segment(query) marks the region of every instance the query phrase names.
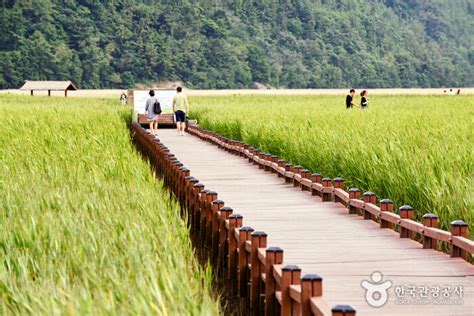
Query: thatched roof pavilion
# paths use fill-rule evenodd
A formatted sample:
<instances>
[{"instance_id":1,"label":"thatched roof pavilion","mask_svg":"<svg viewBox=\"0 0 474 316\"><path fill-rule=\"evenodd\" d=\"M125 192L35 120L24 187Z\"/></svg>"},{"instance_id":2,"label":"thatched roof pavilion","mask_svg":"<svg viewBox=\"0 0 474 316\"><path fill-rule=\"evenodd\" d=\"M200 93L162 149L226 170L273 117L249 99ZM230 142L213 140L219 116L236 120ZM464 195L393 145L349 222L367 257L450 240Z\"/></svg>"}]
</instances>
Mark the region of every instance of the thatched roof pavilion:
<instances>
[{"instance_id":1,"label":"thatched roof pavilion","mask_svg":"<svg viewBox=\"0 0 474 316\"><path fill-rule=\"evenodd\" d=\"M19 89L22 90L31 91L31 95L33 96L33 91L48 91L48 96L51 96L51 91L64 91L66 98L67 96L67 90L77 90L77 87L70 81L28 81Z\"/></svg>"}]
</instances>

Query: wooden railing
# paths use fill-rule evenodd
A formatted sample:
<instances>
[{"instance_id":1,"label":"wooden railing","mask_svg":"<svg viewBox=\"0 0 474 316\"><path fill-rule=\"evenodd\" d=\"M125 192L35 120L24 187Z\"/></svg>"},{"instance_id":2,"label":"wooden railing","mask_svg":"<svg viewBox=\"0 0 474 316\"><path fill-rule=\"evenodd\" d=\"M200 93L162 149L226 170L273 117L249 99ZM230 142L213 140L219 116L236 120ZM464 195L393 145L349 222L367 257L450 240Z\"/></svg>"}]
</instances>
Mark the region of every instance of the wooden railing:
<instances>
[{"instance_id":1,"label":"wooden railing","mask_svg":"<svg viewBox=\"0 0 474 316\"><path fill-rule=\"evenodd\" d=\"M311 174L309 170L288 163L278 157L261 151L243 142L229 139L210 131L203 130L196 126L190 126L188 131L204 140L214 144L227 151L245 158L250 162L262 169L275 173L284 178L287 183L292 183L295 187L299 186L302 190L309 191L314 195L320 195L323 201L333 201L341 203L348 207L348 214L358 214L367 220L371 220L379 223L380 228L396 230L401 238L410 238L421 242L424 249L442 250L448 248L451 257L460 257L469 262L473 263L474 242L468 238L468 224L461 220L451 221L450 231L445 231L438 228L438 215L429 213L424 215L422 223L416 222L414 209L409 205L403 205L398 210L398 215L394 211L393 201L386 199L382 199L377 204L377 198L374 192L366 192L361 195L360 189L352 188L345 192L344 180L340 178L322 178L321 174L315 173ZM446 247L440 247L443 242Z\"/></svg>"},{"instance_id":2,"label":"wooden railing","mask_svg":"<svg viewBox=\"0 0 474 316\"><path fill-rule=\"evenodd\" d=\"M207 189L200 181L190 175L190 170L183 166L164 144L152 136L136 122L132 124L134 142L142 153L147 157L159 176L163 178L165 184L180 203L182 215L186 217L194 244L204 251L211 262L218 277L229 282L232 294L240 296L247 315L320 315L349 316L356 315L355 309L348 305L338 305L330 307L323 297L323 278L314 274L301 275L301 269L295 265L284 264L284 250L278 247L267 247L267 233L255 230L249 226L243 226L243 217L237 214L218 197L218 193ZM192 127L191 132L231 152L248 158L266 170L276 172L285 177L305 189L312 190L312 185L306 186L308 172L301 170L296 174L294 169L288 169L278 166L276 156L267 155L265 159L242 143L223 139L218 136ZM318 190L324 193L330 190Z\"/></svg>"}]
</instances>

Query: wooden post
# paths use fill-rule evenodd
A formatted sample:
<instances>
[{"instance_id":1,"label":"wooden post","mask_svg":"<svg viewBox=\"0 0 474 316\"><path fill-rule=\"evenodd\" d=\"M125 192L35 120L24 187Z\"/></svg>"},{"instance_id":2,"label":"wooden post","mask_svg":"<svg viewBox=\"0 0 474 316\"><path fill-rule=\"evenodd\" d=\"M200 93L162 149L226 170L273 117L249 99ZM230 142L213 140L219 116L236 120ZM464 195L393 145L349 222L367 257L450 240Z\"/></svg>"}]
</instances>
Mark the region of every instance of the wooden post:
<instances>
[{"instance_id":1,"label":"wooden post","mask_svg":"<svg viewBox=\"0 0 474 316\"><path fill-rule=\"evenodd\" d=\"M251 310L253 315L260 315L260 285L260 276L263 272L261 268L260 261L258 257L258 248L266 248L267 244L267 234L262 231L256 231L251 234L251 284L251 295L250 304Z\"/></svg>"},{"instance_id":2,"label":"wooden post","mask_svg":"<svg viewBox=\"0 0 474 316\"><path fill-rule=\"evenodd\" d=\"M201 198L204 198L206 193L208 190L204 189L204 185L201 183L199 183L194 186L195 192L197 192L196 197L195 207L194 218L194 222L193 226L194 226L195 239L196 243L199 241L199 237L201 221L201 211L202 213L201 206Z\"/></svg>"},{"instance_id":3,"label":"wooden post","mask_svg":"<svg viewBox=\"0 0 474 316\"><path fill-rule=\"evenodd\" d=\"M254 149L254 155L257 155L255 156L260 157L260 155L261 151L257 149ZM253 160L253 164L256 165L258 164L257 161ZM259 164L259 168L260 170L260 166Z\"/></svg>"},{"instance_id":4,"label":"wooden post","mask_svg":"<svg viewBox=\"0 0 474 316\"><path fill-rule=\"evenodd\" d=\"M338 178L334 178L333 183L334 181L334 188L344 189L344 179L340 177L336 177ZM334 195L334 201L337 202L342 202L342 200L336 195Z\"/></svg>"},{"instance_id":5,"label":"wooden post","mask_svg":"<svg viewBox=\"0 0 474 316\"><path fill-rule=\"evenodd\" d=\"M289 163L286 163L285 166L285 170L288 171L292 171L293 165ZM291 183L292 181L292 179L288 177L285 176L285 179L286 183Z\"/></svg>"},{"instance_id":6,"label":"wooden post","mask_svg":"<svg viewBox=\"0 0 474 316\"><path fill-rule=\"evenodd\" d=\"M208 242L211 246L212 252L212 261L214 264L217 262L219 246L219 226L218 213L221 208L225 205L224 201L217 199L212 202L212 210L210 227L209 231L210 233Z\"/></svg>"},{"instance_id":7,"label":"wooden post","mask_svg":"<svg viewBox=\"0 0 474 316\"><path fill-rule=\"evenodd\" d=\"M303 167L301 166L297 166L293 167L293 169L294 175L299 174L300 174L301 170L303 170ZM294 187L298 187L300 185L298 181L294 178L293 179L293 185Z\"/></svg>"},{"instance_id":8,"label":"wooden post","mask_svg":"<svg viewBox=\"0 0 474 316\"><path fill-rule=\"evenodd\" d=\"M300 171L300 172L302 179L310 179L310 171L308 169L304 169ZM301 190L305 191L306 190L310 190L310 189L306 187L301 183L300 182L300 186Z\"/></svg>"},{"instance_id":9,"label":"wooden post","mask_svg":"<svg viewBox=\"0 0 474 316\"><path fill-rule=\"evenodd\" d=\"M461 220L456 220L452 222L451 223L451 232L452 236L458 236L462 237L467 238L467 232L468 224L465 222ZM452 244L451 247L451 257L461 257L465 260L467 260L468 254L468 252Z\"/></svg>"},{"instance_id":10,"label":"wooden post","mask_svg":"<svg viewBox=\"0 0 474 316\"><path fill-rule=\"evenodd\" d=\"M312 316L311 306L310 301L312 297L321 297L323 294L322 279L319 275L313 274L306 274L301 279L301 306L302 316Z\"/></svg>"},{"instance_id":11,"label":"wooden post","mask_svg":"<svg viewBox=\"0 0 474 316\"><path fill-rule=\"evenodd\" d=\"M360 199L360 190L357 188L352 188L348 191L349 194L349 198L352 199ZM351 205L349 207L349 214L357 214L357 208Z\"/></svg>"},{"instance_id":12,"label":"wooden post","mask_svg":"<svg viewBox=\"0 0 474 316\"><path fill-rule=\"evenodd\" d=\"M332 193L328 192L323 192L326 190L328 190L328 188L332 188L332 179L330 178L323 178L322 181L323 190L322 196L322 200L323 202L327 202L332 201Z\"/></svg>"},{"instance_id":13,"label":"wooden post","mask_svg":"<svg viewBox=\"0 0 474 316\"><path fill-rule=\"evenodd\" d=\"M300 315L299 308L298 304L293 304L292 300L289 293L290 293L289 287L294 284L298 284L301 282L300 278L301 274L301 270L298 266L294 265L287 265L282 268L281 287L281 315L283 316L296 315Z\"/></svg>"},{"instance_id":14,"label":"wooden post","mask_svg":"<svg viewBox=\"0 0 474 316\"><path fill-rule=\"evenodd\" d=\"M221 275L225 275L223 273L227 266L225 261L228 252L226 248L227 248L227 233L225 224L227 220L232 213L233 209L229 207L223 207L219 209L217 225L218 225L216 232L219 239L217 247L216 256L218 266L222 272Z\"/></svg>"},{"instance_id":15,"label":"wooden post","mask_svg":"<svg viewBox=\"0 0 474 316\"><path fill-rule=\"evenodd\" d=\"M187 195L186 200L187 198L187 204L186 202L188 213L187 211L188 219L187 225L190 229L192 234L193 215L194 209L194 185L198 184L199 180L195 178L194 178L189 181L189 186L187 190Z\"/></svg>"},{"instance_id":16,"label":"wooden post","mask_svg":"<svg viewBox=\"0 0 474 316\"><path fill-rule=\"evenodd\" d=\"M434 214L428 213L423 215L423 225L426 227L431 227L438 228L438 216ZM438 244L437 240L427 236L423 236L423 248L426 249L431 249L438 250Z\"/></svg>"},{"instance_id":17,"label":"wooden post","mask_svg":"<svg viewBox=\"0 0 474 316\"><path fill-rule=\"evenodd\" d=\"M393 201L392 201L388 199L382 199L380 202L380 208L381 212L393 212ZM393 223L391 223L381 218L380 221L380 228L386 228L393 229Z\"/></svg>"},{"instance_id":18,"label":"wooden post","mask_svg":"<svg viewBox=\"0 0 474 316\"><path fill-rule=\"evenodd\" d=\"M408 205L404 205L399 208L400 218L403 219L407 219L414 220L414 210L412 206ZM400 238L408 238L413 239L414 233L413 235L413 231L411 231L405 228L400 226Z\"/></svg>"},{"instance_id":19,"label":"wooden post","mask_svg":"<svg viewBox=\"0 0 474 316\"><path fill-rule=\"evenodd\" d=\"M277 163L278 157L276 155L272 155L270 158L272 163ZM277 172L274 168L273 170L273 167L270 167L270 169L272 173L276 173Z\"/></svg>"},{"instance_id":20,"label":"wooden post","mask_svg":"<svg viewBox=\"0 0 474 316\"><path fill-rule=\"evenodd\" d=\"M267 157L268 154L263 152L260 152L259 155L259 159L265 161ZM264 163L260 162L258 164L259 169L264 169L266 170Z\"/></svg>"},{"instance_id":21,"label":"wooden post","mask_svg":"<svg viewBox=\"0 0 474 316\"><path fill-rule=\"evenodd\" d=\"M254 230L252 227L244 226L239 229L239 292L241 298L246 298L248 294L248 267L247 269L248 259L247 252L245 248L245 244L247 240L250 240L251 234Z\"/></svg>"},{"instance_id":22,"label":"wooden post","mask_svg":"<svg viewBox=\"0 0 474 316\"><path fill-rule=\"evenodd\" d=\"M50 98L51 94L51 90L48 90L48 95Z\"/></svg>"},{"instance_id":23,"label":"wooden post","mask_svg":"<svg viewBox=\"0 0 474 316\"><path fill-rule=\"evenodd\" d=\"M285 160L280 159L278 160L277 161L278 167L282 167L284 168L285 166L285 162L286 164ZM277 173L279 178L284 177L282 174L278 173Z\"/></svg>"},{"instance_id":24,"label":"wooden post","mask_svg":"<svg viewBox=\"0 0 474 316\"><path fill-rule=\"evenodd\" d=\"M235 229L242 227L243 216L239 214L233 214L229 216L228 242L229 242L228 274L229 279L231 283L232 294L236 294L238 289L237 276L237 241L235 237Z\"/></svg>"},{"instance_id":25,"label":"wooden post","mask_svg":"<svg viewBox=\"0 0 474 316\"><path fill-rule=\"evenodd\" d=\"M364 203L370 203L375 205L376 203L376 197L375 193L369 191L364 193L363 196ZM368 220L372 219L372 214L369 212L365 210L363 210L363 215L364 219Z\"/></svg>"},{"instance_id":26,"label":"wooden post","mask_svg":"<svg viewBox=\"0 0 474 316\"><path fill-rule=\"evenodd\" d=\"M313 173L311 176L312 183L321 183L321 174L317 173ZM313 196L320 195L319 191L318 191L315 189L311 189L311 191Z\"/></svg>"},{"instance_id":27,"label":"wooden post","mask_svg":"<svg viewBox=\"0 0 474 316\"><path fill-rule=\"evenodd\" d=\"M263 157L265 161L270 161L271 163L271 156L273 155L269 154L264 154L264 156ZM272 168L268 165L264 165L264 170L266 171L270 171L271 169Z\"/></svg>"},{"instance_id":28,"label":"wooden post","mask_svg":"<svg viewBox=\"0 0 474 316\"><path fill-rule=\"evenodd\" d=\"M283 249L276 247L270 247L266 249L266 255L265 274L266 278L265 285L265 316L275 316L276 306L275 292L277 291L277 285L275 279L273 275L273 266L278 264L282 264L283 260Z\"/></svg>"},{"instance_id":29,"label":"wooden post","mask_svg":"<svg viewBox=\"0 0 474 316\"><path fill-rule=\"evenodd\" d=\"M34 95L33 90L30 90L30 95L33 96Z\"/></svg>"},{"instance_id":30,"label":"wooden post","mask_svg":"<svg viewBox=\"0 0 474 316\"><path fill-rule=\"evenodd\" d=\"M332 308L332 316L355 316L356 314L356 310L349 305L337 305Z\"/></svg>"},{"instance_id":31,"label":"wooden post","mask_svg":"<svg viewBox=\"0 0 474 316\"><path fill-rule=\"evenodd\" d=\"M249 154L250 154L248 158L248 162L251 163L253 163L253 157L255 148L254 147L250 147L249 150Z\"/></svg>"},{"instance_id":32,"label":"wooden post","mask_svg":"<svg viewBox=\"0 0 474 316\"><path fill-rule=\"evenodd\" d=\"M67 88L65 91L65 97L67 97Z\"/></svg>"},{"instance_id":33,"label":"wooden post","mask_svg":"<svg viewBox=\"0 0 474 316\"><path fill-rule=\"evenodd\" d=\"M212 235L211 231L212 215L212 201L217 200L218 198L218 193L214 191L208 191L205 196L204 211L202 215L202 222L203 234L201 235L202 239L202 247L208 251L208 255L212 255L212 250L210 249L212 241L211 239Z\"/></svg>"}]
</instances>

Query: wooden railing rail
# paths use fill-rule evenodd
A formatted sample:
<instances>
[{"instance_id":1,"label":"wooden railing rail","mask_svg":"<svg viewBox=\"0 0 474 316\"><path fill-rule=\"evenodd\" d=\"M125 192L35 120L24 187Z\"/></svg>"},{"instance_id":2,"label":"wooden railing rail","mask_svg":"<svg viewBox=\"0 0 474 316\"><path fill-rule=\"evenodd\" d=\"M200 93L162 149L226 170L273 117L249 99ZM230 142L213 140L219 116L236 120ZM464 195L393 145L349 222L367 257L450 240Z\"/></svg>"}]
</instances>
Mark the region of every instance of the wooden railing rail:
<instances>
[{"instance_id":1,"label":"wooden railing rail","mask_svg":"<svg viewBox=\"0 0 474 316\"><path fill-rule=\"evenodd\" d=\"M267 233L255 230L249 226L243 226L243 216L234 213L232 208L226 205L224 201L218 198L218 193L205 188L177 158L170 152L168 148L139 125L135 123L132 125L134 142L169 189L173 197L180 202L182 215L186 219L194 245L202 251L211 262L218 277L229 281L231 295L239 294L247 315L281 315L288 316L305 315L355 315L355 310L347 305L336 305L331 309L322 296L322 278L312 274L301 276L301 269L294 265L283 265L283 249L276 247L267 247ZM203 139L215 144L228 151L249 159L268 171L278 173L281 164L276 157L253 149L243 143L226 139L214 133L209 133ZM300 169L297 165L290 173L284 175L297 174L301 177L291 176L291 182L305 190L312 191L312 184L302 181L311 177L308 170ZM457 244L462 245L464 240L458 239ZM352 314L344 311L351 310ZM253 155L249 155L252 149Z\"/></svg>"}]
</instances>

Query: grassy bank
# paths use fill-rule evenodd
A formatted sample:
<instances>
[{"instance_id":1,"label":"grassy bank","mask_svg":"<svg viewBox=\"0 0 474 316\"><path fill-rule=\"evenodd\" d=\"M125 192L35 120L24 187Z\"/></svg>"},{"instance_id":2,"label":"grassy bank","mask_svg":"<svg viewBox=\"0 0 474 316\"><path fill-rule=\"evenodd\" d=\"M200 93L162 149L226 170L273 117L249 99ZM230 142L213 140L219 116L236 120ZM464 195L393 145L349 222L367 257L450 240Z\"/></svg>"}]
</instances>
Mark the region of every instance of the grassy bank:
<instances>
[{"instance_id":1,"label":"grassy bank","mask_svg":"<svg viewBox=\"0 0 474 316\"><path fill-rule=\"evenodd\" d=\"M162 185L153 176L148 166L135 151L130 142L130 136L124 120L129 116L129 110L115 106L116 100L48 98L42 97L0 96L0 259L0 314L68 315L120 315L129 314L152 315L210 315L219 313L218 303L210 297L210 273L202 270L195 259L185 224L180 217L177 206L170 202Z\"/></svg>"},{"instance_id":2,"label":"grassy bank","mask_svg":"<svg viewBox=\"0 0 474 316\"><path fill-rule=\"evenodd\" d=\"M472 189L473 169L473 141L472 118L474 114L474 102L472 96L372 96L369 110L363 111L357 109L345 110L344 96L250 96L192 97L192 116L197 118L202 128L213 130L229 137L243 140L259 148L329 177L343 176L348 187L357 187L364 191L373 191L381 198L391 198L398 206L409 204L415 207L418 218L429 212L439 215L442 228L447 229L451 220L462 219L469 223L472 238L474 217L474 197Z\"/></svg>"}]
</instances>

